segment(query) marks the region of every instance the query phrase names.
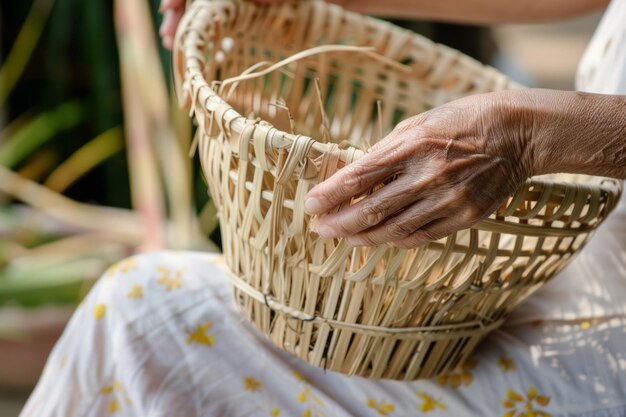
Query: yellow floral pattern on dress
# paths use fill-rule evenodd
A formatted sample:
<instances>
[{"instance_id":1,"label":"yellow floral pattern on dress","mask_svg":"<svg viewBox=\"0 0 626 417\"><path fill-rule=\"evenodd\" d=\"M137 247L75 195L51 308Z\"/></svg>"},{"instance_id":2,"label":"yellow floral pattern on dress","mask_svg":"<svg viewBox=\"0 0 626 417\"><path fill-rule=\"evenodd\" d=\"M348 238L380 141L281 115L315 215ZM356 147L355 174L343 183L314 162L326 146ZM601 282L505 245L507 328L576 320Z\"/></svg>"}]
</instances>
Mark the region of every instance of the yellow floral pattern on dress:
<instances>
[{"instance_id":1,"label":"yellow floral pattern on dress","mask_svg":"<svg viewBox=\"0 0 626 417\"><path fill-rule=\"evenodd\" d=\"M93 315L96 320L100 320L101 319L105 316L106 312L106 305L102 304L97 304L93 309Z\"/></svg>"},{"instance_id":2,"label":"yellow floral pattern on dress","mask_svg":"<svg viewBox=\"0 0 626 417\"><path fill-rule=\"evenodd\" d=\"M375 410L379 415L384 416L388 416L395 411L395 407L393 404L389 403L380 402L380 403L372 398L368 398L366 402L367 406Z\"/></svg>"},{"instance_id":3,"label":"yellow floral pattern on dress","mask_svg":"<svg viewBox=\"0 0 626 417\"><path fill-rule=\"evenodd\" d=\"M244 385L244 389L247 391L257 392L261 391L263 387L262 383L253 377L251 376L247 376L243 378Z\"/></svg>"},{"instance_id":4,"label":"yellow floral pattern on dress","mask_svg":"<svg viewBox=\"0 0 626 417\"><path fill-rule=\"evenodd\" d=\"M115 399L110 402L108 407L108 411L113 414L114 413L121 411L121 406L120 402L116 399Z\"/></svg>"},{"instance_id":5,"label":"yellow floral pattern on dress","mask_svg":"<svg viewBox=\"0 0 626 417\"><path fill-rule=\"evenodd\" d=\"M119 380L116 380L113 385L109 385L105 386L100 390L100 394L104 396L111 396L113 397L108 403L107 409L110 414L114 414L122 411L123 407L120 398L123 398L127 406L132 405L132 402L128 395L126 391Z\"/></svg>"},{"instance_id":6,"label":"yellow floral pattern on dress","mask_svg":"<svg viewBox=\"0 0 626 417\"><path fill-rule=\"evenodd\" d=\"M143 288L140 284L135 284L135 286L134 284L129 292L128 291L127 297L133 299L143 299L144 297Z\"/></svg>"},{"instance_id":7,"label":"yellow floral pattern on dress","mask_svg":"<svg viewBox=\"0 0 626 417\"><path fill-rule=\"evenodd\" d=\"M157 283L163 285L168 292L173 289L182 287L182 275L184 268L177 270L173 273L170 269L163 267L157 267L158 274Z\"/></svg>"},{"instance_id":8,"label":"yellow floral pattern on dress","mask_svg":"<svg viewBox=\"0 0 626 417\"><path fill-rule=\"evenodd\" d=\"M507 392L506 399L501 405L505 408L505 412L501 417L550 417L550 414L535 407L544 407L548 405L551 397L537 394L537 389L531 385L525 397L510 388Z\"/></svg>"},{"instance_id":9,"label":"yellow floral pattern on dress","mask_svg":"<svg viewBox=\"0 0 626 417\"><path fill-rule=\"evenodd\" d=\"M517 367L515 362L512 358L503 356L498 359L497 365L501 367L504 373L506 373L510 371L516 371Z\"/></svg>"},{"instance_id":10,"label":"yellow floral pattern on dress","mask_svg":"<svg viewBox=\"0 0 626 417\"><path fill-rule=\"evenodd\" d=\"M438 400L435 399L429 395L423 392L417 391L416 394L422 401L418 406L418 409L424 413L427 413L431 411L435 411L436 409L447 410L447 406Z\"/></svg>"},{"instance_id":11,"label":"yellow floral pattern on dress","mask_svg":"<svg viewBox=\"0 0 626 417\"><path fill-rule=\"evenodd\" d=\"M311 387L309 382L302 374L295 370L293 374L297 381L302 382L302 387L298 394L297 401L306 407L303 412L302 417L311 417L314 415L318 417L325 416L323 409L325 408L323 401L317 396Z\"/></svg>"},{"instance_id":12,"label":"yellow floral pattern on dress","mask_svg":"<svg viewBox=\"0 0 626 417\"><path fill-rule=\"evenodd\" d=\"M440 385L449 386L453 388L457 388L461 386L461 385L468 386L473 382L473 376L472 372L476 367L479 363L473 359L469 359L462 364L454 371L450 373L440 375L437 379Z\"/></svg>"},{"instance_id":13,"label":"yellow floral pattern on dress","mask_svg":"<svg viewBox=\"0 0 626 417\"><path fill-rule=\"evenodd\" d=\"M208 321L203 324L199 326L193 331L187 335L186 344L189 345L194 343L209 346L213 346L215 342L215 338L212 336L207 334L207 332L212 326L212 322Z\"/></svg>"},{"instance_id":14,"label":"yellow floral pattern on dress","mask_svg":"<svg viewBox=\"0 0 626 417\"><path fill-rule=\"evenodd\" d=\"M263 383L256 378L250 375L243 377L243 389L246 391L259 393L263 391L264 388ZM264 410L266 406L270 416L280 416L281 412L280 408L271 405L272 400L270 395L265 404L261 406Z\"/></svg>"},{"instance_id":15,"label":"yellow floral pattern on dress","mask_svg":"<svg viewBox=\"0 0 626 417\"><path fill-rule=\"evenodd\" d=\"M109 268L105 274L107 278L111 278L118 274L124 274L128 272L132 269L136 269L138 266L136 259L133 257L131 257L120 261L114 264Z\"/></svg>"}]
</instances>

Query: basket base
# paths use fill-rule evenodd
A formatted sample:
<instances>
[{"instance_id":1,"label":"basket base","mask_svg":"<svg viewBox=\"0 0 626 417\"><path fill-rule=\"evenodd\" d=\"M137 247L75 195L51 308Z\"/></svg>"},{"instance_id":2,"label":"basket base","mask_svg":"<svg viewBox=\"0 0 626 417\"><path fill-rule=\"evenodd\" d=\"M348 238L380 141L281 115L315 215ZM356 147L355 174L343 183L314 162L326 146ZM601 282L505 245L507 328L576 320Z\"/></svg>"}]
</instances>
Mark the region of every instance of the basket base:
<instances>
[{"instance_id":1,"label":"basket base","mask_svg":"<svg viewBox=\"0 0 626 417\"><path fill-rule=\"evenodd\" d=\"M238 282L231 280L236 303L250 322L277 347L298 357L313 366L346 375L377 379L412 380L431 378L449 372L467 360L488 332L499 326L501 322L493 323L479 331L454 330L444 333L437 331L430 332L426 331L390 336L380 332L368 331L348 325L343 326L321 320L303 320L276 310L268 298L256 297L243 290L240 279L231 274Z\"/></svg>"}]
</instances>

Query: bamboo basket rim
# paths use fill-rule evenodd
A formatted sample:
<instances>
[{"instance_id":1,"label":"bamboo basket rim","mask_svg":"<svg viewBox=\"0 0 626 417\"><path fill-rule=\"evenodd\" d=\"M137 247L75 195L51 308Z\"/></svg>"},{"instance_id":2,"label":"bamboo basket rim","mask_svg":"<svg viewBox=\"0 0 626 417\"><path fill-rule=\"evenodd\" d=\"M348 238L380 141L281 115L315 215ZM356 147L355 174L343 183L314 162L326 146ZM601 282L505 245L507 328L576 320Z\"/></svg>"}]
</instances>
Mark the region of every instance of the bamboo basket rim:
<instances>
[{"instance_id":1,"label":"bamboo basket rim","mask_svg":"<svg viewBox=\"0 0 626 417\"><path fill-rule=\"evenodd\" d=\"M201 54L197 53L210 41L195 32L187 29L194 17L193 13L185 12L178 27L185 28L176 32L173 51L173 65L178 65L180 70L174 70L175 92L179 100L185 107L189 107L189 116L192 117L200 100L205 111L217 114L222 123L221 129L241 134L247 129L260 130L259 134L267 138L274 149L289 147L296 148L295 143L302 142L305 150L316 152L312 157L332 152L346 165L362 157L366 152L348 144L346 149L342 149L335 143L330 142L324 143L311 136L288 133L274 127L268 123L257 123L242 115L229 103L220 96L206 80L203 73L205 66ZM619 194L621 190L621 183L618 179L570 173L535 176L526 179L525 183L528 187L537 186L541 188L553 187L557 190L564 190L573 187L585 187L596 188L604 194ZM540 228L526 224L510 223L511 233L529 236L570 236L590 232L594 227L582 227L575 229L549 228L544 226ZM237 5L242 0L188 0L188 7L199 7L218 8L230 5L232 15L237 13ZM492 231L499 229L503 221L487 218L470 227L477 230ZM278 5L265 6L254 3L246 6L259 8L266 7L290 7L289 2ZM326 4L326 7L341 9L343 13L350 15L358 15L333 4ZM188 90L196 91L192 97L185 96ZM572 181L565 178L586 179L582 182ZM522 88L522 86L512 82L514 88ZM196 84L194 89L190 88L186 83ZM287 172L282 175L291 176L294 172ZM369 20L378 20L372 17L363 16ZM312 2L321 0L298 0ZM446 49L445 45L436 44ZM249 134L251 142L253 134Z\"/></svg>"}]
</instances>

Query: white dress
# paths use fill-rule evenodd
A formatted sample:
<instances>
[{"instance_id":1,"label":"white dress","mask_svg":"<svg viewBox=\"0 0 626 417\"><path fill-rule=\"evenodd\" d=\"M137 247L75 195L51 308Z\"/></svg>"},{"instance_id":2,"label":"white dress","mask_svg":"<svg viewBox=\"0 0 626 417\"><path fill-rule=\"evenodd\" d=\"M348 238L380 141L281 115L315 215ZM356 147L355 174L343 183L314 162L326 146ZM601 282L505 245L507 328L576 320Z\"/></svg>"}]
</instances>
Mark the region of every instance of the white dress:
<instances>
[{"instance_id":1,"label":"white dress","mask_svg":"<svg viewBox=\"0 0 626 417\"><path fill-rule=\"evenodd\" d=\"M221 255L185 252L167 252L139 255L116 264L102 277L77 310L49 358L46 369L20 417L166 417L323 416L330 417L365 416L540 417L626 417L626 207L624 200L584 251L559 277L522 306L504 327L490 335L473 356L455 372L432 380L401 382L351 378L312 367L273 347L244 320L234 305ZM613 1L580 67L579 88L591 91L626 94L626 0Z\"/></svg>"}]
</instances>

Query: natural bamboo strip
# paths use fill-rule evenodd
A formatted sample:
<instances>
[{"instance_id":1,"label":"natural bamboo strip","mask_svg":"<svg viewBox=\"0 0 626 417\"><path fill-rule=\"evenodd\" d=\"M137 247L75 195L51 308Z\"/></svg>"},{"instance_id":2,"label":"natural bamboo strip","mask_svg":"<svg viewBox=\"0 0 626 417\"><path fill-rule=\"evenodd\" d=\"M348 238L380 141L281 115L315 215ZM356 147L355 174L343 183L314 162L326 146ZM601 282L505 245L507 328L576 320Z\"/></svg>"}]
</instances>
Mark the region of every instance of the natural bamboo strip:
<instances>
[{"instance_id":1,"label":"natural bamboo strip","mask_svg":"<svg viewBox=\"0 0 626 417\"><path fill-rule=\"evenodd\" d=\"M64 223L88 231L100 233L113 233L120 239L132 245L140 244L141 239L141 229L134 214L125 210L91 205L74 201L39 184L23 177L0 165L0 192L7 194Z\"/></svg>"},{"instance_id":2,"label":"natural bamboo strip","mask_svg":"<svg viewBox=\"0 0 626 417\"><path fill-rule=\"evenodd\" d=\"M248 319L275 344L314 365L339 372L375 378L416 379L448 371L467 358L488 332L498 327L528 294L556 274L583 245L619 199L619 181L573 174L529 179L489 218L471 228L412 250L402 250L384 245L376 248L350 248L343 239L323 239L312 230L315 220L304 213L303 200L309 188L363 155L370 139L379 139L403 118L468 94L518 87L505 76L453 50L384 22L351 13L320 1L309 0L266 7L239 0L197 0L189 5L176 34L174 54L174 72L178 97L198 122L198 148L202 166L218 211L226 262L230 269L235 296Z\"/></svg>"}]
</instances>

